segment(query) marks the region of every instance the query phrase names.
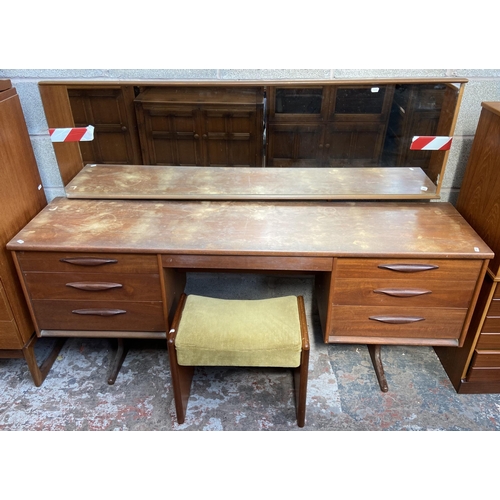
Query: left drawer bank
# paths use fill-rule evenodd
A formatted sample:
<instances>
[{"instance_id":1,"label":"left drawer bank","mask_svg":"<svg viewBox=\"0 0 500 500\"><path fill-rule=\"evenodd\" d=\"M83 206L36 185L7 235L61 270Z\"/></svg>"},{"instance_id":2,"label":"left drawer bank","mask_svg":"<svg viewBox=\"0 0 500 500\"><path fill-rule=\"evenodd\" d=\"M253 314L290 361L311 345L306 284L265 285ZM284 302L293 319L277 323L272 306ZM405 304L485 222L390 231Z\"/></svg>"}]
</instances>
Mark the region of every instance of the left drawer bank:
<instances>
[{"instance_id":1,"label":"left drawer bank","mask_svg":"<svg viewBox=\"0 0 500 500\"><path fill-rule=\"evenodd\" d=\"M166 338L160 282L156 255L41 252L15 252L30 303L34 313L36 330L39 336L50 336L79 337L92 336L126 338Z\"/></svg>"}]
</instances>

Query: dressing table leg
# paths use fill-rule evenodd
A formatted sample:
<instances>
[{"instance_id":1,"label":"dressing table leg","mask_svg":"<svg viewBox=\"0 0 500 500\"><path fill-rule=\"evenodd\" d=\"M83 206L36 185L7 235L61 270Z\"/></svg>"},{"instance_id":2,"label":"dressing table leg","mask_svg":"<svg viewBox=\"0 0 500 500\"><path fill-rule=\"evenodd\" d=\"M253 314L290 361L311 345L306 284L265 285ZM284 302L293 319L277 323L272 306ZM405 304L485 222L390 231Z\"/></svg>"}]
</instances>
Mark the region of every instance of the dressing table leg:
<instances>
[{"instance_id":1,"label":"dressing table leg","mask_svg":"<svg viewBox=\"0 0 500 500\"><path fill-rule=\"evenodd\" d=\"M34 334L29 342L22 348L22 354L27 364L36 387L41 386L56 359L64 344L66 339L62 338L57 339L55 344L51 351L39 367L35 354L34 348L37 338Z\"/></svg>"},{"instance_id":2,"label":"dressing table leg","mask_svg":"<svg viewBox=\"0 0 500 500\"><path fill-rule=\"evenodd\" d=\"M381 358L381 345L376 344L376 345L367 345L374 368L379 384L380 388L382 392L388 392L388 386Z\"/></svg>"},{"instance_id":3,"label":"dressing table leg","mask_svg":"<svg viewBox=\"0 0 500 500\"><path fill-rule=\"evenodd\" d=\"M117 350L114 359L113 358L110 374L108 378L108 384L112 386L115 382L118 374L125 358L127 354L128 348L126 344L124 339L118 338Z\"/></svg>"}]
</instances>

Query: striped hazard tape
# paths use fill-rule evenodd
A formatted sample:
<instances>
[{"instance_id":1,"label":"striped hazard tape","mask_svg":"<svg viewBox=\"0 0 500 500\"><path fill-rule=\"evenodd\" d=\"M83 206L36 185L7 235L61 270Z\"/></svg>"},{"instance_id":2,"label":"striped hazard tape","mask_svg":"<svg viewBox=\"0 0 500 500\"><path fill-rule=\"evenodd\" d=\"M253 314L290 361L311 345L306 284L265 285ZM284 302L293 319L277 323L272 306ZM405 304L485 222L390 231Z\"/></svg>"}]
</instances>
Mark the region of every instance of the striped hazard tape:
<instances>
[{"instance_id":1,"label":"striped hazard tape","mask_svg":"<svg viewBox=\"0 0 500 500\"><path fill-rule=\"evenodd\" d=\"M410 150L440 150L442 151L450 149L452 140L452 137L440 136L414 136L411 143Z\"/></svg>"},{"instance_id":2,"label":"striped hazard tape","mask_svg":"<svg viewBox=\"0 0 500 500\"><path fill-rule=\"evenodd\" d=\"M87 127L65 128L50 128L49 132L52 142L69 142L92 141L94 138L94 128L91 124Z\"/></svg>"}]
</instances>

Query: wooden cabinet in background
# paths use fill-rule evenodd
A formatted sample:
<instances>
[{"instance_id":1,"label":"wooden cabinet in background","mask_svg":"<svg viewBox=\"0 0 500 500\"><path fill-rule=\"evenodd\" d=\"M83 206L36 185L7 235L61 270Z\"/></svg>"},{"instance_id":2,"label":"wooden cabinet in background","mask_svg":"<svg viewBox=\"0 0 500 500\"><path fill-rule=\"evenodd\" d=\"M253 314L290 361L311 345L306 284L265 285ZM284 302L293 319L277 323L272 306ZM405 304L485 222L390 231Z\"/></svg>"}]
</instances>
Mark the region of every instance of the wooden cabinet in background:
<instances>
[{"instance_id":1,"label":"wooden cabinet in background","mask_svg":"<svg viewBox=\"0 0 500 500\"><path fill-rule=\"evenodd\" d=\"M149 88L140 93L135 100L143 163L149 165L208 166L261 167L263 162L263 89L183 87L185 88Z\"/></svg>"},{"instance_id":2,"label":"wooden cabinet in background","mask_svg":"<svg viewBox=\"0 0 500 500\"><path fill-rule=\"evenodd\" d=\"M457 204L458 211L495 253L495 257L490 261L487 276L486 274L463 349L436 348L437 353L458 393L500 393L500 289L498 285L500 281L500 102L484 102L458 199Z\"/></svg>"},{"instance_id":3,"label":"wooden cabinet in background","mask_svg":"<svg viewBox=\"0 0 500 500\"><path fill-rule=\"evenodd\" d=\"M84 163L115 164L142 164L142 159L137 134L134 108L132 102L134 98L134 90L132 86L101 87L97 86L90 88L68 87L68 94L75 127L95 126L94 140L80 143L82 159Z\"/></svg>"},{"instance_id":4,"label":"wooden cabinet in background","mask_svg":"<svg viewBox=\"0 0 500 500\"><path fill-rule=\"evenodd\" d=\"M393 85L370 86L365 85L289 88L269 87L268 96L269 105L267 165L273 167L308 167L379 166L383 149L389 113L394 89Z\"/></svg>"},{"instance_id":5,"label":"wooden cabinet in background","mask_svg":"<svg viewBox=\"0 0 500 500\"><path fill-rule=\"evenodd\" d=\"M40 369L34 354L35 331L11 254L6 248L7 242L33 218L47 204L32 147L18 95L10 80L0 80L0 208L1 212L0 223L0 358L25 358L36 386L41 384L57 353L53 351L52 355Z\"/></svg>"}]
</instances>

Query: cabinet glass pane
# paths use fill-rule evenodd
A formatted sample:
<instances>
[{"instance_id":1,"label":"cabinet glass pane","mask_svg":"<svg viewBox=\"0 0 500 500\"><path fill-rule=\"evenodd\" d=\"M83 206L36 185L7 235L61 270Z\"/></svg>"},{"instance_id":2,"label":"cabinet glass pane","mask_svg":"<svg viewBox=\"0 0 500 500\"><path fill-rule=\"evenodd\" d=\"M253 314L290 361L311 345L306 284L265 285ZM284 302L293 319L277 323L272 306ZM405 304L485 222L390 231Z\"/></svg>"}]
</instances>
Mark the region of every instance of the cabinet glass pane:
<instances>
[{"instance_id":1,"label":"cabinet glass pane","mask_svg":"<svg viewBox=\"0 0 500 500\"><path fill-rule=\"evenodd\" d=\"M335 113L344 114L380 114L383 108L385 92L385 87L367 87L365 88L338 88L335 101Z\"/></svg>"},{"instance_id":2,"label":"cabinet glass pane","mask_svg":"<svg viewBox=\"0 0 500 500\"><path fill-rule=\"evenodd\" d=\"M276 91L276 96L275 111L278 115L280 113L287 114L320 114L323 97L323 88L295 88L291 89L279 88Z\"/></svg>"}]
</instances>

